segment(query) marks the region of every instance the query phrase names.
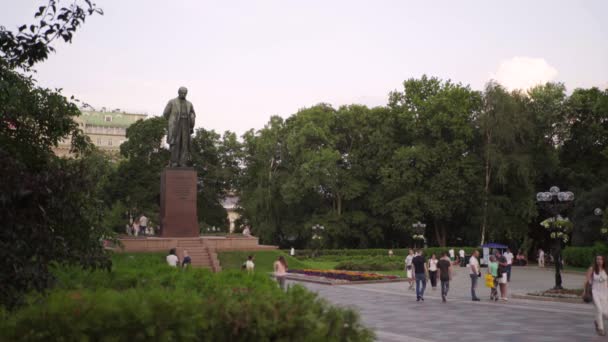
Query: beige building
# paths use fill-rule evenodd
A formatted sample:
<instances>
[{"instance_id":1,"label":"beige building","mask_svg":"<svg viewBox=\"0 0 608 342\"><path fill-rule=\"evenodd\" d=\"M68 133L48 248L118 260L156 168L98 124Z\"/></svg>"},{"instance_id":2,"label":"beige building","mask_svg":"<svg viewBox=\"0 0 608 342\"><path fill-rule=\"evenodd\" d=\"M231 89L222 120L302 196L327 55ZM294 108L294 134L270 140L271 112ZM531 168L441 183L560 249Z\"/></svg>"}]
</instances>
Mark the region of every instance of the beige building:
<instances>
[{"instance_id":1,"label":"beige building","mask_svg":"<svg viewBox=\"0 0 608 342\"><path fill-rule=\"evenodd\" d=\"M92 143L102 151L106 151L112 154L119 153L121 144L127 140L126 135L126 129L132 124L141 119L144 119L148 116L144 114L136 114L117 112L112 112L82 111L81 115L75 118L83 132L91 139ZM54 149L55 154L59 156L68 156L72 141L68 138L59 143L58 147Z\"/></svg>"}]
</instances>

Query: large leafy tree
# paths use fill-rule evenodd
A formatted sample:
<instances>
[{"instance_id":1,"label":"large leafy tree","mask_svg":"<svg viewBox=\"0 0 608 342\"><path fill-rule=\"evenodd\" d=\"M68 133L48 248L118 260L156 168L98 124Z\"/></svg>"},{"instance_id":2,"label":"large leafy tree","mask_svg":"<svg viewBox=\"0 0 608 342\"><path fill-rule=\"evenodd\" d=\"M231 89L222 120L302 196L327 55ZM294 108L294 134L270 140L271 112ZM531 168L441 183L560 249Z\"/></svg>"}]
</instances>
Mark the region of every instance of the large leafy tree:
<instances>
[{"instance_id":1,"label":"large leafy tree","mask_svg":"<svg viewBox=\"0 0 608 342\"><path fill-rule=\"evenodd\" d=\"M479 125L481 140L481 149L484 170L483 185L483 199L481 213L481 245L489 239L510 239L516 236L520 238L526 235L527 223L534 218L536 211L534 202L535 180L536 171L533 163L535 139L536 132L530 112L526 110L525 106L527 99L525 95L520 92L509 93L503 87L491 81L486 87L483 97L483 106L477 121Z\"/></svg>"},{"instance_id":2,"label":"large leafy tree","mask_svg":"<svg viewBox=\"0 0 608 342\"><path fill-rule=\"evenodd\" d=\"M11 307L19 304L24 293L33 290L42 290L53 284L49 266L54 262L76 263L88 267L110 267L110 261L99 240L106 233L100 225L100 206L97 182L98 171L89 157L93 153L86 138L82 134L73 118L80 113L75 103L65 98L60 92L39 87L32 78L21 74L18 70L30 70L34 64L45 59L53 49L49 44L58 37L70 42L75 30L83 23L86 16L99 11L93 4L74 2L71 6L57 9L57 1L49 1L48 6L42 6L36 15L40 20L39 24L20 27L18 34L0 27L0 171L4 179L0 184L0 215L3 219L3 228L0 232L0 303ZM73 160L57 158L52 152L52 147L57 145L60 140L71 136L73 143L73 152L83 158Z\"/></svg>"},{"instance_id":3,"label":"large leafy tree","mask_svg":"<svg viewBox=\"0 0 608 342\"><path fill-rule=\"evenodd\" d=\"M449 235L453 235L455 223L470 210L477 196L479 173L479 160L472 147L476 132L472 120L480 109L480 94L462 85L425 76L418 80L412 79L405 81L403 92L392 92L389 107L408 122L413 135L411 144L401 146L395 150L390 163L381 169L381 173L388 198L387 205L396 223L403 225L408 225L417 220L427 220L434 231L436 240L441 246L445 246Z\"/></svg>"}]
</instances>

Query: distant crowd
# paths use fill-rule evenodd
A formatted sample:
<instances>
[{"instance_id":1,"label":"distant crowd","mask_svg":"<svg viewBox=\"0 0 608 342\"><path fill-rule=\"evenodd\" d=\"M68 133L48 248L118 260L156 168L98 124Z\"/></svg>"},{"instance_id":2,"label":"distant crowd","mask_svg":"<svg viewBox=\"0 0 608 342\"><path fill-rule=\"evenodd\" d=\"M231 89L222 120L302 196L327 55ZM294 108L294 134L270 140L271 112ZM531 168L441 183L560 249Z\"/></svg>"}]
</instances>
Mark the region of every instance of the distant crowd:
<instances>
[{"instance_id":1,"label":"distant crowd","mask_svg":"<svg viewBox=\"0 0 608 342\"><path fill-rule=\"evenodd\" d=\"M152 236L157 233L154 227L149 220L144 214L142 214L136 218L130 220L129 224L125 225L126 234L130 236Z\"/></svg>"}]
</instances>

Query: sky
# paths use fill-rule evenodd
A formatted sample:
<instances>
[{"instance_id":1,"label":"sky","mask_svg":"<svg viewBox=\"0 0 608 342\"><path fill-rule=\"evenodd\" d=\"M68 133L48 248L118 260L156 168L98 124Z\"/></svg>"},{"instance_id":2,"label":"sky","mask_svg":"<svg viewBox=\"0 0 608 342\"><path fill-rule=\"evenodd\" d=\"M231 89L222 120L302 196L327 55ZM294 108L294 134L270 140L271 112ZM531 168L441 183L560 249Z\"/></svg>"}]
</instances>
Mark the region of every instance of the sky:
<instances>
[{"instance_id":1,"label":"sky","mask_svg":"<svg viewBox=\"0 0 608 342\"><path fill-rule=\"evenodd\" d=\"M433 1L279 0L275 1L125 0L95 0L105 15L90 17L75 35L72 44L55 43L56 53L36 67L39 85L61 89L66 96L72 95L98 109L102 107L157 116L161 114L168 100L176 97L179 86L186 86L197 115L197 126L222 132L229 130L242 134L250 128L261 129L273 114L288 117L300 109L323 102L338 107L345 104L386 105L389 92L402 89L403 80L425 75L454 80L480 90L488 80L495 79L510 89L524 88L549 81L563 82L570 91L578 87L608 88L608 0L550 1ZM0 25L16 30L18 25L33 23L36 9L47 1L23 0L0 0Z\"/></svg>"}]
</instances>

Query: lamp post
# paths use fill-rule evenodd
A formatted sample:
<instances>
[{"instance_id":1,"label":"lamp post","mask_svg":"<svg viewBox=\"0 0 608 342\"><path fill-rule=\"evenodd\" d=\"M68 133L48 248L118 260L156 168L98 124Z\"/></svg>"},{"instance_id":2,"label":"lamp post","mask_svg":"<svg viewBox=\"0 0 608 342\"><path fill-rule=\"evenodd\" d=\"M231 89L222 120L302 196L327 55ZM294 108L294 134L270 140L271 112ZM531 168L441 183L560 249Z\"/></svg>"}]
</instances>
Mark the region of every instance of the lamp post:
<instances>
[{"instance_id":1,"label":"lamp post","mask_svg":"<svg viewBox=\"0 0 608 342\"><path fill-rule=\"evenodd\" d=\"M550 214L551 219L543 221L544 227L548 229L554 242L555 277L555 289L562 289L562 280L561 276L562 260L561 253L562 247L562 243L568 241L568 236L570 225L569 221L565 224L566 220L557 221L560 219L559 214L572 206L574 195L572 192L561 192L557 186L552 186L548 192L540 192L536 194L537 203L542 209Z\"/></svg>"},{"instance_id":2,"label":"lamp post","mask_svg":"<svg viewBox=\"0 0 608 342\"><path fill-rule=\"evenodd\" d=\"M595 208L594 211L594 215L599 217L603 215L603 210L600 208ZM608 237L608 228L602 227L601 226L600 232L604 237Z\"/></svg>"},{"instance_id":3,"label":"lamp post","mask_svg":"<svg viewBox=\"0 0 608 342\"><path fill-rule=\"evenodd\" d=\"M414 231L414 235L413 233L412 238L415 240L423 240L423 242L426 249L426 240L424 235L426 226L426 224L422 223L419 221L411 225Z\"/></svg>"},{"instance_id":4,"label":"lamp post","mask_svg":"<svg viewBox=\"0 0 608 342\"><path fill-rule=\"evenodd\" d=\"M312 233L313 247L314 245L315 249L314 256L316 257L318 254L318 250L321 248L323 237L322 235L325 229L326 228L322 225L316 224L315 225L311 227Z\"/></svg>"}]
</instances>

